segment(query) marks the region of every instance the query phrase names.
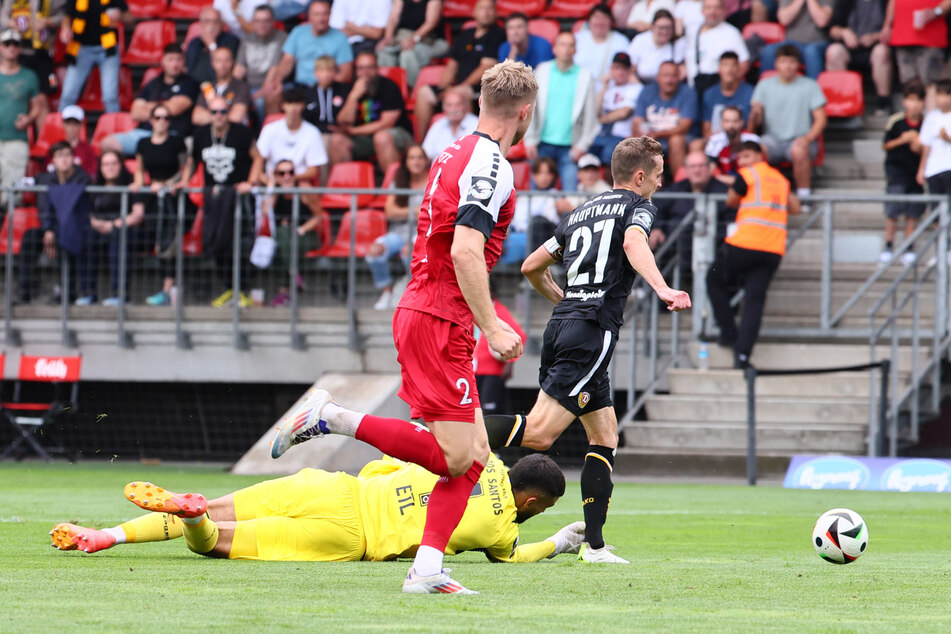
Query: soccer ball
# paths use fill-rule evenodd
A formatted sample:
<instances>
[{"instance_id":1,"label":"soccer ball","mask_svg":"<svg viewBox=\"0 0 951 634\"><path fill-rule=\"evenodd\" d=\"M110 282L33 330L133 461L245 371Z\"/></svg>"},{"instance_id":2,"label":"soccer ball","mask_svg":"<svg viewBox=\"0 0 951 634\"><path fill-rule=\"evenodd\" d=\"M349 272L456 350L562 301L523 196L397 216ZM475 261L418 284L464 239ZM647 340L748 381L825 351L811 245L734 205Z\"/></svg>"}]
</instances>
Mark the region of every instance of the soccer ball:
<instances>
[{"instance_id":1,"label":"soccer ball","mask_svg":"<svg viewBox=\"0 0 951 634\"><path fill-rule=\"evenodd\" d=\"M867 526L859 514L851 510L843 508L838 508L827 511L819 517L815 525L812 536L814 546L819 556L830 563L839 564L847 564L856 560L867 548L869 536Z\"/></svg>"}]
</instances>

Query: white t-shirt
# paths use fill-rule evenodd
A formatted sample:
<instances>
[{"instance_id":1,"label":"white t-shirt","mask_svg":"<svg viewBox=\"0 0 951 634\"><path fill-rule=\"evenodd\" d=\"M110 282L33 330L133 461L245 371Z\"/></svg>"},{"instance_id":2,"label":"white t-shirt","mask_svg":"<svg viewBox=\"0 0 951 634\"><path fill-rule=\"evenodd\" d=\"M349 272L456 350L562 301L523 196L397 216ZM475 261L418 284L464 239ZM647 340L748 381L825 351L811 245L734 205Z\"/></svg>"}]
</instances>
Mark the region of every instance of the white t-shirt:
<instances>
[{"instance_id":1,"label":"white t-shirt","mask_svg":"<svg viewBox=\"0 0 951 634\"><path fill-rule=\"evenodd\" d=\"M279 160L289 160L293 162L296 174L304 172L310 167L327 165L328 160L321 134L318 128L305 121L301 123L301 127L294 132L289 131L285 119L281 119L264 126L256 143L257 149L266 162L266 169L269 174Z\"/></svg>"},{"instance_id":2,"label":"white t-shirt","mask_svg":"<svg viewBox=\"0 0 951 634\"><path fill-rule=\"evenodd\" d=\"M723 22L713 28L699 32L700 47L699 54L699 66L697 51L698 30L688 33L685 38L686 42L685 59L688 79L691 87L697 74L718 74L720 56L728 50L737 53L740 64L749 60L749 52L739 30L730 24Z\"/></svg>"},{"instance_id":3,"label":"white t-shirt","mask_svg":"<svg viewBox=\"0 0 951 634\"><path fill-rule=\"evenodd\" d=\"M478 124L478 116L468 112L460 123L457 132L453 132L447 117L443 117L431 125L423 141L422 146L428 158L433 162L443 150L457 139L474 132Z\"/></svg>"},{"instance_id":4,"label":"white t-shirt","mask_svg":"<svg viewBox=\"0 0 951 634\"><path fill-rule=\"evenodd\" d=\"M685 38L680 38L659 47L654 42L653 35L649 30L636 36L632 41L628 49L628 53L631 58L632 65L636 67L637 74L642 80L649 81L655 80L659 67L664 61L672 61L679 64L684 61L685 53Z\"/></svg>"},{"instance_id":5,"label":"white t-shirt","mask_svg":"<svg viewBox=\"0 0 951 634\"><path fill-rule=\"evenodd\" d=\"M329 27L342 31L348 21L356 25L382 28L386 28L392 5L391 0L355 0L343 1L339 0L332 3ZM362 42L365 38L359 35L353 35L348 38L349 43Z\"/></svg>"},{"instance_id":6,"label":"white t-shirt","mask_svg":"<svg viewBox=\"0 0 951 634\"><path fill-rule=\"evenodd\" d=\"M574 63L590 72L595 81L599 90L602 78L608 74L614 55L619 52L626 52L630 44L629 39L617 31L612 31L603 43L595 43L589 30L585 28L576 33L576 52L574 58Z\"/></svg>"},{"instance_id":7,"label":"white t-shirt","mask_svg":"<svg viewBox=\"0 0 951 634\"><path fill-rule=\"evenodd\" d=\"M634 116L633 112L638 96L643 88L641 84L631 81L619 87L612 78L609 82L604 95L601 111L602 115L624 107L631 107L631 116L613 123L611 129L611 135L624 138L630 137L632 132L631 124Z\"/></svg>"},{"instance_id":8,"label":"white t-shirt","mask_svg":"<svg viewBox=\"0 0 951 634\"><path fill-rule=\"evenodd\" d=\"M661 9L665 9L673 14L675 5L674 0L651 0L648 5L648 0L638 0L631 9L627 19L627 26L632 28L635 23L641 22L652 24L655 13Z\"/></svg>"},{"instance_id":9,"label":"white t-shirt","mask_svg":"<svg viewBox=\"0 0 951 634\"><path fill-rule=\"evenodd\" d=\"M924 175L927 179L939 173L951 170L951 144L940 138L940 132L942 128L946 130L947 134L951 135L951 112L944 113L936 109L929 112L924 119L919 134L920 143L930 148L925 166Z\"/></svg>"},{"instance_id":10,"label":"white t-shirt","mask_svg":"<svg viewBox=\"0 0 951 634\"><path fill-rule=\"evenodd\" d=\"M236 13L241 15L247 22L251 22L255 8L261 4L261 0L239 0L236 12L232 7L231 0L214 0L213 7L220 12L223 21L227 26L229 32L239 38L243 38L245 34L241 29L239 21L237 20Z\"/></svg>"},{"instance_id":11,"label":"white t-shirt","mask_svg":"<svg viewBox=\"0 0 951 634\"><path fill-rule=\"evenodd\" d=\"M514 214L511 223L511 231L527 233L531 217L541 216L556 226L559 222L559 217L556 208L556 198L548 196L529 196L527 192L518 193Z\"/></svg>"},{"instance_id":12,"label":"white t-shirt","mask_svg":"<svg viewBox=\"0 0 951 634\"><path fill-rule=\"evenodd\" d=\"M704 23L704 17L702 13L702 2L695 0L677 0L675 8L673 12L674 17L682 22L685 34L693 33Z\"/></svg>"}]
</instances>

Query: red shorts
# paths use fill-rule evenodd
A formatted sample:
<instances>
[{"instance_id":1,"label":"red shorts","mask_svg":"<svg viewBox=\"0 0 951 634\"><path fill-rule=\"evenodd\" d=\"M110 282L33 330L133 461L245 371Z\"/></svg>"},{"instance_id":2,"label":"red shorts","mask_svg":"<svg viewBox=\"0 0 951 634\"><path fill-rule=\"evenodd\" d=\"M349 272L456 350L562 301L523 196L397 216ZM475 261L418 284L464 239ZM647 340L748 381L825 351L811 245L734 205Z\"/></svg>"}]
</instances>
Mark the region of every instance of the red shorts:
<instances>
[{"instance_id":1,"label":"red shorts","mask_svg":"<svg viewBox=\"0 0 951 634\"><path fill-rule=\"evenodd\" d=\"M401 370L402 383L398 395L410 405L411 416L428 422L441 421L475 422L475 410L480 407L473 366L474 339L469 331L454 323L413 309L397 308L393 318L393 335Z\"/></svg>"}]
</instances>

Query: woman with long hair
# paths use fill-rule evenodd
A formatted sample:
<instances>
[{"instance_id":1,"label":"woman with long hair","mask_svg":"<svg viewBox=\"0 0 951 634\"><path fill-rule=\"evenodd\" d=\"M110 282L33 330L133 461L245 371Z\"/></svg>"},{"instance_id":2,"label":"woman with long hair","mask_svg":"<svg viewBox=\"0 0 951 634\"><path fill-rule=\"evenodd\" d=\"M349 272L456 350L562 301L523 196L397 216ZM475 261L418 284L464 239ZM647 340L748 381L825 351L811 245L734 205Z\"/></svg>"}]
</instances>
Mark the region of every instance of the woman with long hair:
<instances>
[{"instance_id":1,"label":"woman with long hair","mask_svg":"<svg viewBox=\"0 0 951 634\"><path fill-rule=\"evenodd\" d=\"M388 232L379 238L371 245L366 258L376 287L382 294L374 306L375 310L385 310L391 307L393 300L393 281L389 267L389 260L392 256L400 254L408 275L412 242L415 237L415 228L418 211L428 179L429 170L431 163L422 147L415 143L408 148L396 173L393 185L394 189L412 189L418 192L411 195L388 194L384 209L388 224Z\"/></svg>"}]
</instances>

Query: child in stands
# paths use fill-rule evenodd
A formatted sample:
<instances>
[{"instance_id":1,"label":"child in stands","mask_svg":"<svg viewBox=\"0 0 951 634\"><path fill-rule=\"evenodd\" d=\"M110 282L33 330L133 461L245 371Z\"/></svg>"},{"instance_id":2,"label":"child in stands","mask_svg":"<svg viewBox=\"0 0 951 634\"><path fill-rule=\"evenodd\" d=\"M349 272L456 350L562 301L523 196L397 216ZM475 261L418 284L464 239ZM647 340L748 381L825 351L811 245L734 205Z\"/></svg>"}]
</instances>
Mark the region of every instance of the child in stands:
<instances>
[{"instance_id":1,"label":"child in stands","mask_svg":"<svg viewBox=\"0 0 951 634\"><path fill-rule=\"evenodd\" d=\"M891 116L886 125L883 148L886 153L885 168L888 194L923 194L923 187L915 180L923 148L918 136L922 125L925 90L920 82L913 80L903 87L903 111ZM914 231L917 220L924 211L924 204L894 202L885 204L885 246L880 255L880 263L887 264L893 257L893 245L899 218L905 216L904 236L909 236ZM912 249L901 256L904 263L911 264L916 257Z\"/></svg>"}]
</instances>

